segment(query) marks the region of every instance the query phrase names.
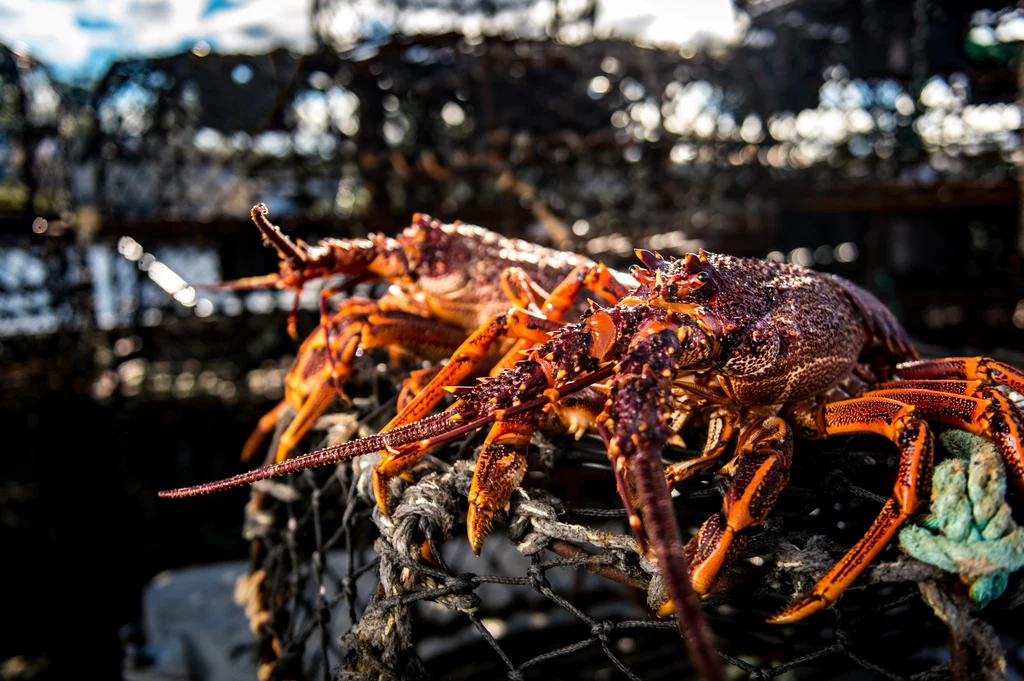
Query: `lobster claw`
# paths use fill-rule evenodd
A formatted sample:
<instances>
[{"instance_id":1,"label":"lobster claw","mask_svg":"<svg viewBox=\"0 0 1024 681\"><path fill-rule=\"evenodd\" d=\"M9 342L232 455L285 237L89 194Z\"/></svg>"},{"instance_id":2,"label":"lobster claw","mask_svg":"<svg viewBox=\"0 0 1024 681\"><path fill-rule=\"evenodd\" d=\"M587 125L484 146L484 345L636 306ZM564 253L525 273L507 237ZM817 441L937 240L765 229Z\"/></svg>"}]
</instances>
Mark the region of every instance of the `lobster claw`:
<instances>
[{"instance_id":1,"label":"lobster claw","mask_svg":"<svg viewBox=\"0 0 1024 681\"><path fill-rule=\"evenodd\" d=\"M635 249L635 253L638 258L648 270L653 271L667 268L668 264L658 253L643 249Z\"/></svg>"}]
</instances>

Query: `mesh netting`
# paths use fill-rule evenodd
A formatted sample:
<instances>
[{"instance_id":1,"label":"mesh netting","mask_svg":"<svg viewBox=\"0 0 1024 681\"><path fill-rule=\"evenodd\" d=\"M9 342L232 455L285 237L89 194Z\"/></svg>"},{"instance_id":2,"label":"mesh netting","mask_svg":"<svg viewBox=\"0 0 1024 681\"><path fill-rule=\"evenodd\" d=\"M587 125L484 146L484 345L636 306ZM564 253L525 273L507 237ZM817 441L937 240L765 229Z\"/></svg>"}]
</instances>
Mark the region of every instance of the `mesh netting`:
<instances>
[{"instance_id":1,"label":"mesh netting","mask_svg":"<svg viewBox=\"0 0 1024 681\"><path fill-rule=\"evenodd\" d=\"M259 678L410 679L693 678L694 674L673 620L658 620L649 613L664 598L657 568L637 550L619 503L606 453L599 438L572 439L557 433L534 437L527 476L477 558L465 538L466 500L482 432L424 455L395 495L390 519L376 509L368 480L375 460L369 457L256 485L246 511L246 534L252 541L250 574L240 580L237 594L260 641ZM769 625L763 620L806 589L864 532L890 491L896 472L896 449L879 437L797 442L792 479L766 523L751 531L751 540L704 603L730 678L854 679L1014 678L1022 672L1020 612L1024 599L1024 579L1012 577L1006 594L979 613L971 608L964 588L946 573L888 548L833 609L788 626ZM332 444L376 431L394 414L393 388L382 371L375 376L364 370L367 394L319 422L311 445ZM684 483L675 500L681 526L691 535L720 504L729 479L717 476ZM697 453L670 449L666 458L683 458Z\"/></svg>"}]
</instances>

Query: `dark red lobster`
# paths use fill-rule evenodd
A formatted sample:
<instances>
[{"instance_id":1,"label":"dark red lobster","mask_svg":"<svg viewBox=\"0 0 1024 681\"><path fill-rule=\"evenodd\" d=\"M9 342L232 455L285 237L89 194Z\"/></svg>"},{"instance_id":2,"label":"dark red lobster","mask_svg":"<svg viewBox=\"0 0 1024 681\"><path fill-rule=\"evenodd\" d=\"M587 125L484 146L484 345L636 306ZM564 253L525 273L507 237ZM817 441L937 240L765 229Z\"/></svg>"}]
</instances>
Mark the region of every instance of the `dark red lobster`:
<instances>
[{"instance_id":1,"label":"dark red lobster","mask_svg":"<svg viewBox=\"0 0 1024 681\"><path fill-rule=\"evenodd\" d=\"M843 433L878 433L890 439L900 450L899 474L892 495L867 533L814 587L771 620L780 623L799 619L831 605L929 495L934 443L928 421L944 422L990 438L1000 449L1016 484L1024 484L1023 415L996 385L1024 393L1024 372L987 358L919 360L900 324L876 298L848 281L793 265L700 252L675 261L638 250L643 266L631 270L640 286L611 307L592 306L577 323L564 326L517 308L502 318L509 332L540 343L529 354L477 386L453 389L458 400L444 412L415 421L394 420L385 432L221 481L162 493L166 498L203 494L376 451L385 452L374 473L376 499L385 511L391 482L434 446L484 426L491 426L475 471L468 523L472 542L521 480L530 433L547 417L560 417L577 429L582 419L605 440L621 498L640 549L650 546L662 572L677 619L702 674L721 679L691 589L707 594L723 566L740 552L746 529L763 522L789 478L794 434L815 439ZM673 436L672 417L679 411L705 411L710 417L709 437L702 457L668 469L670 483L725 461L734 478L719 511L684 546L676 521L661 453Z\"/></svg>"}]
</instances>

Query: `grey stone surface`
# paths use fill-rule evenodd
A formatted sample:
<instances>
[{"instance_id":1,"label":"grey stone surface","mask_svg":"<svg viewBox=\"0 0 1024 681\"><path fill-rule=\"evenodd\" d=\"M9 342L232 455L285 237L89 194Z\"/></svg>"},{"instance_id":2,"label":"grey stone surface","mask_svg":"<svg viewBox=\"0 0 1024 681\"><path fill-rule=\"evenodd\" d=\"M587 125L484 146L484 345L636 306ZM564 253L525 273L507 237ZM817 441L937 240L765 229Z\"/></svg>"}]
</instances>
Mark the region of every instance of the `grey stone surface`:
<instances>
[{"instance_id":1,"label":"grey stone surface","mask_svg":"<svg viewBox=\"0 0 1024 681\"><path fill-rule=\"evenodd\" d=\"M126 654L125 681L251 681L256 678L257 645L242 607L234 603L235 584L239 576L248 571L248 561L234 561L202 566L196 566L160 573L152 579L143 592L143 632L146 643L135 657L138 662L131 664ZM331 650L331 666L340 664L339 637L351 627L345 607L333 608L328 639ZM357 613L376 587L376 573L371 570L356 581ZM344 576L347 570L347 554L341 551L327 553L326 569L327 575ZM306 647L307 669L313 669L322 658L319 634L314 633ZM325 578L324 598L331 600L339 594L335 579ZM307 579L305 600L313 601L316 579ZM355 561L358 566L373 560L375 555L369 550ZM304 610L294 624L300 629L310 622Z\"/></svg>"},{"instance_id":2,"label":"grey stone surface","mask_svg":"<svg viewBox=\"0 0 1024 681\"><path fill-rule=\"evenodd\" d=\"M248 569L245 560L163 572L153 578L143 593L144 634L147 642L142 651L138 667L125 669L125 681L197 680L250 681L255 677L256 645L243 611L233 600L235 580Z\"/></svg>"}]
</instances>

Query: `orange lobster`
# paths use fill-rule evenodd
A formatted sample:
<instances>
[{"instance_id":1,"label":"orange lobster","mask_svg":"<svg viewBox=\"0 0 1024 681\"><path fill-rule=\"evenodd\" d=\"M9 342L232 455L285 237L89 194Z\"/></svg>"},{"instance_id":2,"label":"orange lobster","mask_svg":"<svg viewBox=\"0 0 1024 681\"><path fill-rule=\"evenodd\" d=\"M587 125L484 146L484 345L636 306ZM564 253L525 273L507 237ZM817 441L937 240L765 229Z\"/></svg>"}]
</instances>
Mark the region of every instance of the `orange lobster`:
<instances>
[{"instance_id":1,"label":"orange lobster","mask_svg":"<svg viewBox=\"0 0 1024 681\"><path fill-rule=\"evenodd\" d=\"M584 257L501 236L479 227L462 223L444 224L423 214L414 214L411 225L395 238L377 234L367 239L325 239L313 247L294 243L266 218L267 207L260 203L251 210L252 220L280 255L280 273L214 285L223 289L243 290L270 286L294 290L296 302L289 317L288 331L295 336L295 315L299 293L308 281L341 274L350 276L342 285L322 289L320 298L321 325L304 341L285 380L285 398L261 419L243 449L242 460L248 460L291 408L297 412L277 441L275 460L284 461L336 396L345 397L342 389L357 356L367 349L382 348L435 360L450 357L475 330L478 338L503 335L500 320L511 306L532 309L557 322L571 309L578 317L577 295L583 288L613 304L629 290L629 277L595 264ZM330 297L372 280L386 280L393 284L381 299L347 298L332 315L326 307ZM445 375L461 381L486 361L473 344L453 358ZM398 401L400 411L442 368L437 366L414 372L405 382ZM508 355L495 368L506 367L526 344L497 343ZM426 398L432 405L443 393L436 388ZM570 282L552 295L553 288L563 281Z\"/></svg>"}]
</instances>

